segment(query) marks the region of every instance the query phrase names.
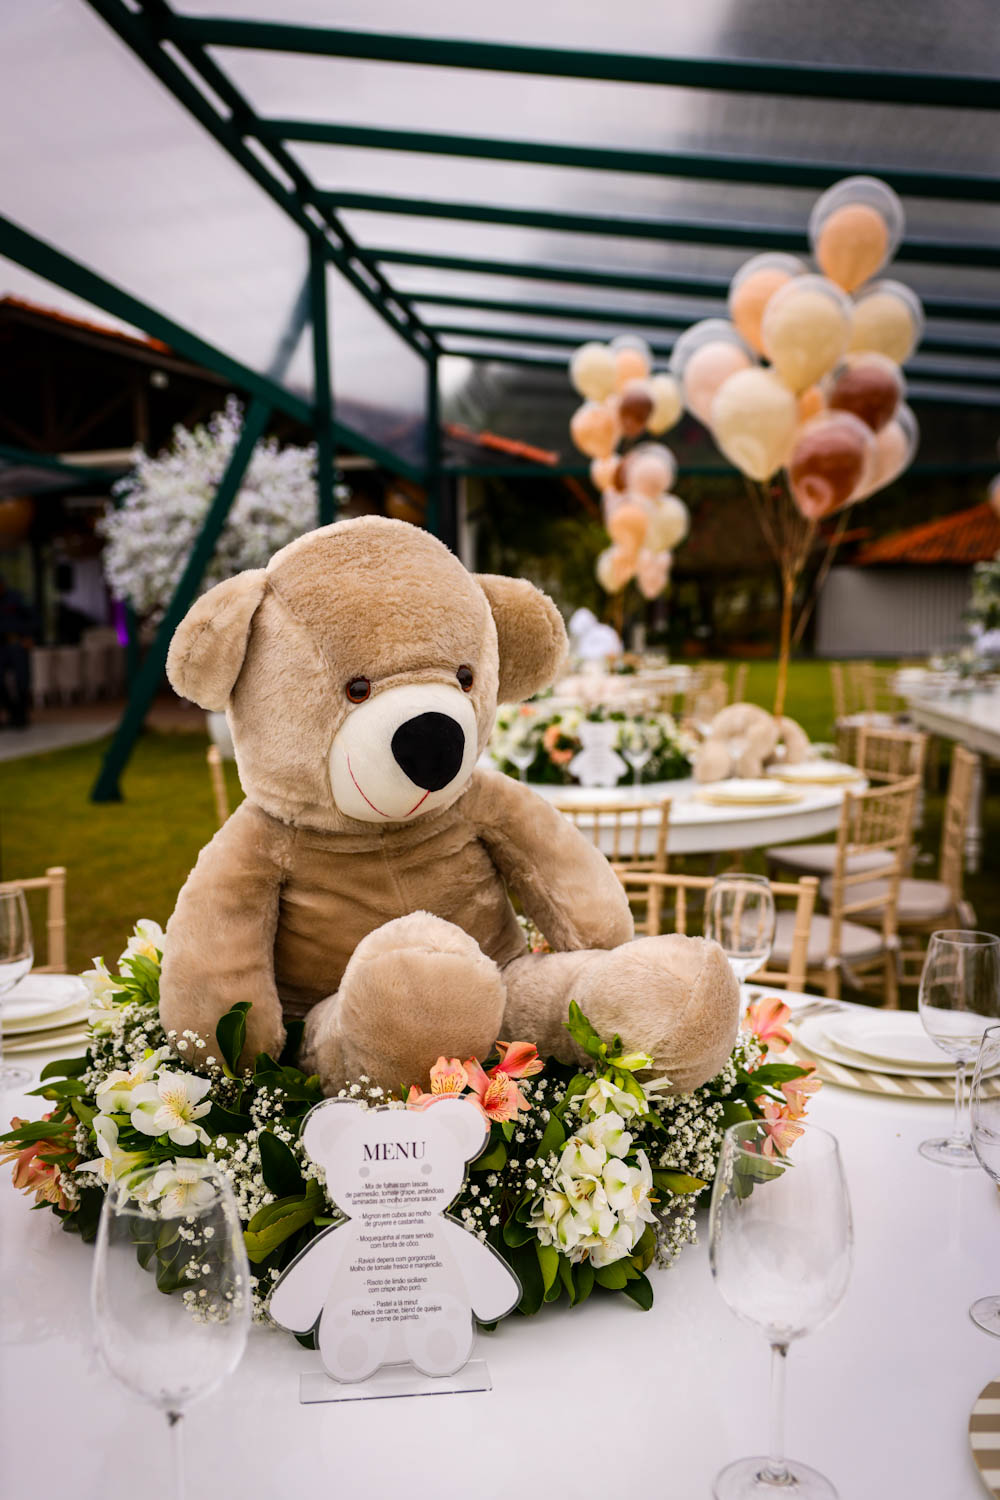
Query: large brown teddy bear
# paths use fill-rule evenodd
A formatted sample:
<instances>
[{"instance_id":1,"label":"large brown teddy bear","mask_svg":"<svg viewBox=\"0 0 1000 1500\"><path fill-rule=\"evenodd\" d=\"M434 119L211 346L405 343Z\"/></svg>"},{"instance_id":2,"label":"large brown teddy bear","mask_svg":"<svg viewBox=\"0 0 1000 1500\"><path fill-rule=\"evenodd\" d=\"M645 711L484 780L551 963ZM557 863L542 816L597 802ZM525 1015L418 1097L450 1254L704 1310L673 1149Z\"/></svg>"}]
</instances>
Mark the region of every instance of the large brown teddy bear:
<instances>
[{"instance_id":1,"label":"large brown teddy bear","mask_svg":"<svg viewBox=\"0 0 1000 1500\"><path fill-rule=\"evenodd\" d=\"M485 1058L498 1037L532 1041L542 1053L570 1062L581 1058L562 1024L574 999L601 1033L649 1053L677 1089L690 1089L716 1074L730 1053L738 1024L737 988L720 948L704 940L671 935L635 940L627 899L604 857L551 805L514 780L475 766L491 734L497 703L518 701L552 681L567 648L562 622L552 602L525 580L471 575L440 541L407 523L371 517L321 528L279 551L269 565L216 585L193 606L172 640L167 673L178 692L209 710L226 710L246 799L201 854L170 919L161 984L161 1017L167 1029L195 1031L217 1055L215 1024L235 1002L250 1000L244 1064L262 1049L277 1055L284 1042L283 1016L306 1017L302 1062L331 1092L364 1072L387 1087L424 1081L438 1055ZM508 889L558 952L528 953Z\"/></svg>"}]
</instances>

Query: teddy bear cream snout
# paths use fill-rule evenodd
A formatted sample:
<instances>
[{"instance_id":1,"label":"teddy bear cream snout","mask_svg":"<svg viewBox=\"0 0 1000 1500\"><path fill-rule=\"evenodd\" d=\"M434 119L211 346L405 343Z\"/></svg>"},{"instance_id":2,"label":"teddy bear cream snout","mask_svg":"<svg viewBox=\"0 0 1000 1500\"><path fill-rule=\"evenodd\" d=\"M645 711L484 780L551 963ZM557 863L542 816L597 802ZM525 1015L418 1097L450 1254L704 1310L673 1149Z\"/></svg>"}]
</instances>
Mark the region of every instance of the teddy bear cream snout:
<instances>
[{"instance_id":1,"label":"teddy bear cream snout","mask_svg":"<svg viewBox=\"0 0 1000 1500\"><path fill-rule=\"evenodd\" d=\"M387 688L351 710L335 736L329 756L331 789L336 806L347 816L369 822L404 821L449 804L458 795L471 776L479 750L475 707L458 686L431 683L403 685Z\"/></svg>"}]
</instances>

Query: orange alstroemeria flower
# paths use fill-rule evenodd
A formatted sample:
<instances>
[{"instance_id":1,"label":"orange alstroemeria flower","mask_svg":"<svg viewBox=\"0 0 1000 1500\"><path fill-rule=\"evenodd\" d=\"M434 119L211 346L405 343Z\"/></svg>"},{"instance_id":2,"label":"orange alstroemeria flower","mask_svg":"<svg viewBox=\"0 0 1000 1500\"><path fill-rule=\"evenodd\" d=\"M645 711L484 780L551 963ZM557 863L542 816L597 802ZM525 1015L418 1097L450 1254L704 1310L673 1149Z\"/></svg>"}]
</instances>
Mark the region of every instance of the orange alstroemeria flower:
<instances>
[{"instance_id":1,"label":"orange alstroemeria flower","mask_svg":"<svg viewBox=\"0 0 1000 1500\"><path fill-rule=\"evenodd\" d=\"M817 1075L814 1068L810 1068L806 1076L786 1081L781 1087L781 1091L785 1096L789 1113L793 1119L802 1119L808 1111L810 1099L822 1086L822 1081Z\"/></svg>"},{"instance_id":2,"label":"orange alstroemeria flower","mask_svg":"<svg viewBox=\"0 0 1000 1500\"><path fill-rule=\"evenodd\" d=\"M544 1065L533 1045L522 1042L509 1043L497 1040L496 1047L501 1059L491 1072L491 1076L501 1071L511 1078L520 1078L532 1076L541 1072Z\"/></svg>"},{"instance_id":3,"label":"orange alstroemeria flower","mask_svg":"<svg viewBox=\"0 0 1000 1500\"><path fill-rule=\"evenodd\" d=\"M529 1104L508 1074L495 1068L488 1076L476 1059L466 1060L465 1067L469 1080L469 1085L481 1110L489 1121L500 1122L514 1120L519 1112L528 1110Z\"/></svg>"},{"instance_id":4,"label":"orange alstroemeria flower","mask_svg":"<svg viewBox=\"0 0 1000 1500\"><path fill-rule=\"evenodd\" d=\"M767 1045L769 1050L777 1052L785 1050L791 1043L792 1037L785 1025L791 1015L791 1009L776 996L765 996L750 1006L746 1012L745 1027Z\"/></svg>"},{"instance_id":5,"label":"orange alstroemeria flower","mask_svg":"<svg viewBox=\"0 0 1000 1500\"><path fill-rule=\"evenodd\" d=\"M762 1154L770 1157L787 1155L794 1143L804 1132L802 1127L794 1122L788 1107L763 1096L757 1101L763 1112L763 1125L767 1135L762 1144Z\"/></svg>"},{"instance_id":6,"label":"orange alstroemeria flower","mask_svg":"<svg viewBox=\"0 0 1000 1500\"><path fill-rule=\"evenodd\" d=\"M21 1191L34 1193L36 1204L50 1203L64 1210L69 1208L69 1203L63 1191L60 1170L57 1165L38 1159L42 1153L51 1154L61 1150L61 1144L50 1140L35 1140L23 1147L8 1144L0 1149L0 1163L13 1162L13 1186ZM29 1123L15 1116L11 1121L12 1130ZM50 1119L51 1113L41 1118Z\"/></svg>"}]
</instances>

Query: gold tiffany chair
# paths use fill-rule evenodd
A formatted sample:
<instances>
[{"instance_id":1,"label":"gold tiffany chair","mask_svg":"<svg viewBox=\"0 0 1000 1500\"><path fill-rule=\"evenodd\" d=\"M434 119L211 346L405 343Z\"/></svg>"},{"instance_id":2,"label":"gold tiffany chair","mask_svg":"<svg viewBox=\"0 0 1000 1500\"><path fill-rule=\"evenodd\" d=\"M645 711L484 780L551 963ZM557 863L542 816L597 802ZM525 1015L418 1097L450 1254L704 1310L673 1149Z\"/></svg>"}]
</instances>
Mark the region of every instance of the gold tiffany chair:
<instances>
[{"instance_id":1,"label":"gold tiffany chair","mask_svg":"<svg viewBox=\"0 0 1000 1500\"><path fill-rule=\"evenodd\" d=\"M640 799L614 806L597 800L591 803L556 801L555 806L616 866L634 871L662 873L666 871L668 860L667 847L671 804L669 798ZM649 912L641 909L641 898L637 898L637 906L632 907L638 927L649 920Z\"/></svg>"},{"instance_id":2,"label":"gold tiffany chair","mask_svg":"<svg viewBox=\"0 0 1000 1500\"><path fill-rule=\"evenodd\" d=\"M66 941L65 890L67 873L65 867L49 867L43 876L0 883L0 894L20 890L29 895L33 892L44 892L46 900L46 963L34 965L32 973L50 973L63 974L67 972Z\"/></svg>"}]
</instances>

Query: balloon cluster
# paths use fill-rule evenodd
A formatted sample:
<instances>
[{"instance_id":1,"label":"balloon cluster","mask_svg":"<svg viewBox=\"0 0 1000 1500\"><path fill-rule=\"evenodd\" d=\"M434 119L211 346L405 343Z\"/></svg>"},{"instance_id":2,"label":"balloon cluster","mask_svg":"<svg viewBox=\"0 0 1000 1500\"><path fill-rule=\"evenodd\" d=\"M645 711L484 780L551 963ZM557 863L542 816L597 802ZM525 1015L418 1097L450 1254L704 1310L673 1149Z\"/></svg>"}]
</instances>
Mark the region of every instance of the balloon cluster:
<instances>
[{"instance_id":1,"label":"balloon cluster","mask_svg":"<svg viewBox=\"0 0 1000 1500\"><path fill-rule=\"evenodd\" d=\"M763 254L746 261L732 280L727 301L730 320L710 319L694 324L675 341L670 367L685 407L708 427L722 453L751 480L766 482L784 467L794 504L807 520L820 520L888 485L911 463L919 434L913 412L904 404L905 384L900 368L920 340L924 321L920 301L906 285L877 277L893 254L903 233L903 207L888 185L871 177L851 177L833 186L814 205L809 224L810 243L821 275L787 254Z\"/></svg>"},{"instance_id":2,"label":"balloon cluster","mask_svg":"<svg viewBox=\"0 0 1000 1500\"><path fill-rule=\"evenodd\" d=\"M674 426L684 410L679 385L671 374L652 372L652 354L643 339L623 335L607 344L589 342L577 349L570 362L570 380L584 401L570 421L572 442L591 460L590 477L602 496L602 513L612 544L597 558L596 573L599 583L609 594L619 591L634 577L643 596L650 601L662 593L669 579L674 549L686 536L690 521L686 505L670 492L678 469L672 452L660 442L637 442L624 456L619 449L623 439L638 440L645 432L656 438Z\"/></svg>"}]
</instances>

